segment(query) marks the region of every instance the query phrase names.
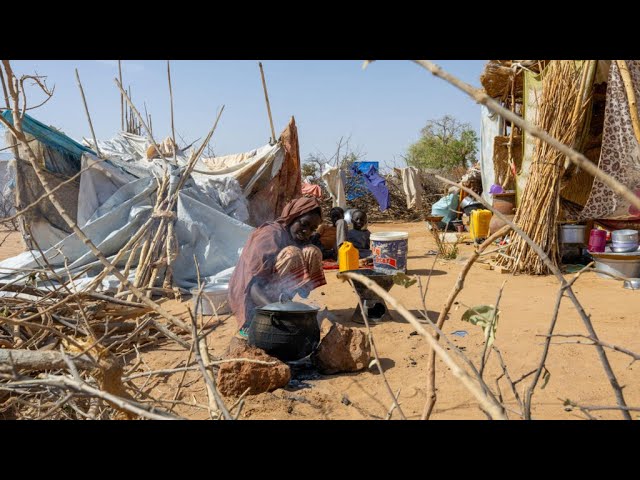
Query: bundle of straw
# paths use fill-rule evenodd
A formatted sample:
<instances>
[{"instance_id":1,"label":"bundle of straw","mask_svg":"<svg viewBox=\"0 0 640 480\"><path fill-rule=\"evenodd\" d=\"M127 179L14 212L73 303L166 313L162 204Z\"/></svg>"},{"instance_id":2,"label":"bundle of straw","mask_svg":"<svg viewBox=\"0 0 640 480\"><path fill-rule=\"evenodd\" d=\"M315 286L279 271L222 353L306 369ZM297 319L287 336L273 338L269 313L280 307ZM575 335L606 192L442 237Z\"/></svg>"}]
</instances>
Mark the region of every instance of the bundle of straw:
<instances>
[{"instance_id":1,"label":"bundle of straw","mask_svg":"<svg viewBox=\"0 0 640 480\"><path fill-rule=\"evenodd\" d=\"M583 62L577 67L574 61L552 61L543 72L542 92L536 121L537 125L566 145L575 146L581 137L593 80L594 61ZM534 242L538 243L556 265L559 261L557 226L561 181L565 168L565 156L560 153L542 140L537 141L531 165L530 176L525 188L515 221ZM545 274L550 273L539 256L517 235L497 263L512 271L530 274Z\"/></svg>"}]
</instances>

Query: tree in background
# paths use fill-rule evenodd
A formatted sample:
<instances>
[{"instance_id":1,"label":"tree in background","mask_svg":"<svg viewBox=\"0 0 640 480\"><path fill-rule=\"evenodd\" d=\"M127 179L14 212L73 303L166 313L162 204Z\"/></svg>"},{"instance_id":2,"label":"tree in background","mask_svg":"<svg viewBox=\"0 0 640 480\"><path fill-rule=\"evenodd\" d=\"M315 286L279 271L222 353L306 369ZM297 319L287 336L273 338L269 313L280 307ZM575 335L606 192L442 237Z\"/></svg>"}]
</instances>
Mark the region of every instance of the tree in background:
<instances>
[{"instance_id":1,"label":"tree in background","mask_svg":"<svg viewBox=\"0 0 640 480\"><path fill-rule=\"evenodd\" d=\"M476 162L478 136L469 123L461 123L449 114L438 119L429 120L421 132L422 137L415 143L410 146L405 159L408 165L420 168L451 169L458 167L466 168Z\"/></svg>"},{"instance_id":2,"label":"tree in background","mask_svg":"<svg viewBox=\"0 0 640 480\"><path fill-rule=\"evenodd\" d=\"M303 179L307 179L305 178L310 177L315 180L318 176L318 169L316 165L312 163L303 163L302 165L301 174Z\"/></svg>"}]
</instances>

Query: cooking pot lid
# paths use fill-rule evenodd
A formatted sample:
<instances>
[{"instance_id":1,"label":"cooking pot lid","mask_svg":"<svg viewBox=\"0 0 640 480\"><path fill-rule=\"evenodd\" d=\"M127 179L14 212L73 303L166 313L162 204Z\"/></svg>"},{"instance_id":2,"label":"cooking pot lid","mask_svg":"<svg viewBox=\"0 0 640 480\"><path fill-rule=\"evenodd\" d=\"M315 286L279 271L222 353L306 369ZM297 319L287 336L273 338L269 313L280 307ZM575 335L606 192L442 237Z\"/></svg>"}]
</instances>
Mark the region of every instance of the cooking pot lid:
<instances>
[{"instance_id":1,"label":"cooking pot lid","mask_svg":"<svg viewBox=\"0 0 640 480\"><path fill-rule=\"evenodd\" d=\"M299 302L288 301L290 302L276 302L260 307L256 309L257 311L276 312L317 312L319 308Z\"/></svg>"}]
</instances>

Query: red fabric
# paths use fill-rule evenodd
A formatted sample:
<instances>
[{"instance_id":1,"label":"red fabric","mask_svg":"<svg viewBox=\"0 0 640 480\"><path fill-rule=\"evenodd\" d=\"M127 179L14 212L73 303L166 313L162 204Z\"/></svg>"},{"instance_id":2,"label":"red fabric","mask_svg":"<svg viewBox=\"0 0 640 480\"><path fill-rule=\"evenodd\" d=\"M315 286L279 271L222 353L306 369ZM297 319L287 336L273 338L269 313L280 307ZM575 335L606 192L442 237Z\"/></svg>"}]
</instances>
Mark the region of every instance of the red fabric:
<instances>
[{"instance_id":1,"label":"red fabric","mask_svg":"<svg viewBox=\"0 0 640 480\"><path fill-rule=\"evenodd\" d=\"M315 185L310 183L303 182L302 185L301 190L303 195L307 195L316 197L320 199L322 198L322 191L319 185Z\"/></svg>"},{"instance_id":2,"label":"red fabric","mask_svg":"<svg viewBox=\"0 0 640 480\"><path fill-rule=\"evenodd\" d=\"M298 137L295 120L292 116L290 122L281 134L279 140L285 151L284 161L278 173L255 193L248 198L250 219L249 223L253 226L259 226L266 222L275 220L288 202L301 196L301 173Z\"/></svg>"},{"instance_id":3,"label":"red fabric","mask_svg":"<svg viewBox=\"0 0 640 480\"><path fill-rule=\"evenodd\" d=\"M339 267L338 262L335 261L325 260L323 262L323 269L326 270L337 270Z\"/></svg>"}]
</instances>

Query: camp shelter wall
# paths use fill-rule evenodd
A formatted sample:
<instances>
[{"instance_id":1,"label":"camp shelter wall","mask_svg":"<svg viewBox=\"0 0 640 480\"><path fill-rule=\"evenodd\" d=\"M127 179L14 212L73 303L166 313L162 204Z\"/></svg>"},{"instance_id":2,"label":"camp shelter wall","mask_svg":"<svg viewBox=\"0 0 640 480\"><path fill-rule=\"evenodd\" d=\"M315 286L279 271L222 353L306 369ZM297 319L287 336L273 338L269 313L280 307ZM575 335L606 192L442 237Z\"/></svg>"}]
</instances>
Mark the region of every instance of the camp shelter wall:
<instances>
[{"instance_id":1,"label":"camp shelter wall","mask_svg":"<svg viewBox=\"0 0 640 480\"><path fill-rule=\"evenodd\" d=\"M298 134L294 117L280 135L279 142L274 145L269 145L244 153L219 157L201 159L196 166L196 170L205 170L203 174L194 173L195 181L203 181L203 177L229 175L234 177L238 182L248 203L249 218L248 223L253 226L258 226L268 221L275 220L280 214L286 203L301 196L301 173Z\"/></svg>"},{"instance_id":2,"label":"camp shelter wall","mask_svg":"<svg viewBox=\"0 0 640 480\"><path fill-rule=\"evenodd\" d=\"M22 127L29 145L42 169L42 174L52 189L57 187L79 172L82 153L91 151L55 129L45 125L25 113L22 122ZM30 249L40 248L46 250L71 233L71 229L60 215L49 199L47 198L38 203L19 218L18 223L26 246ZM17 141L18 157L15 164L15 208L21 210L35 202L46 193L32 166L25 146ZM77 211L79 184L79 178L62 185L55 193L56 198L68 213L75 219ZM1 115L12 125L13 118L11 110L4 110ZM13 136L8 130L5 134L5 143L12 146L15 142Z\"/></svg>"},{"instance_id":3,"label":"camp shelter wall","mask_svg":"<svg viewBox=\"0 0 640 480\"><path fill-rule=\"evenodd\" d=\"M611 61L598 61L595 76L592 100L589 106L590 110L584 132L584 140L578 148L590 160L597 164L600 152L603 117L605 83ZM570 202L579 210L584 207L591 193L594 178L584 170L575 168L569 164L564 176L560 194L561 198ZM542 79L544 75L544 70L539 74L526 70L524 76L523 115L525 120L530 123L537 124L537 116L539 101L542 95ZM518 206L529 177L531 164L538 139L525 131L523 135L523 149L522 164L517 179L516 188ZM574 61L578 64L583 61Z\"/></svg>"},{"instance_id":4,"label":"camp shelter wall","mask_svg":"<svg viewBox=\"0 0 640 480\"><path fill-rule=\"evenodd\" d=\"M632 124L630 108L625 85L616 62L612 60L608 79L607 94L601 152L598 164L599 168L610 175L640 196L640 139L636 138ZM632 206L627 200L616 194L602 182L596 179L593 184L589 198L578 218L583 219L639 220L640 212ZM631 76L632 88L636 99L640 99L640 60L627 60L626 63Z\"/></svg>"},{"instance_id":5,"label":"camp shelter wall","mask_svg":"<svg viewBox=\"0 0 640 480\"><path fill-rule=\"evenodd\" d=\"M504 121L501 116L496 113L490 111L486 106L481 105L481 130L480 135L481 139L480 160L482 184L483 191L482 195L484 199L491 203L492 199L490 191L491 186L496 182L494 164L494 140L496 136L500 135L503 130L504 125Z\"/></svg>"}]
</instances>

